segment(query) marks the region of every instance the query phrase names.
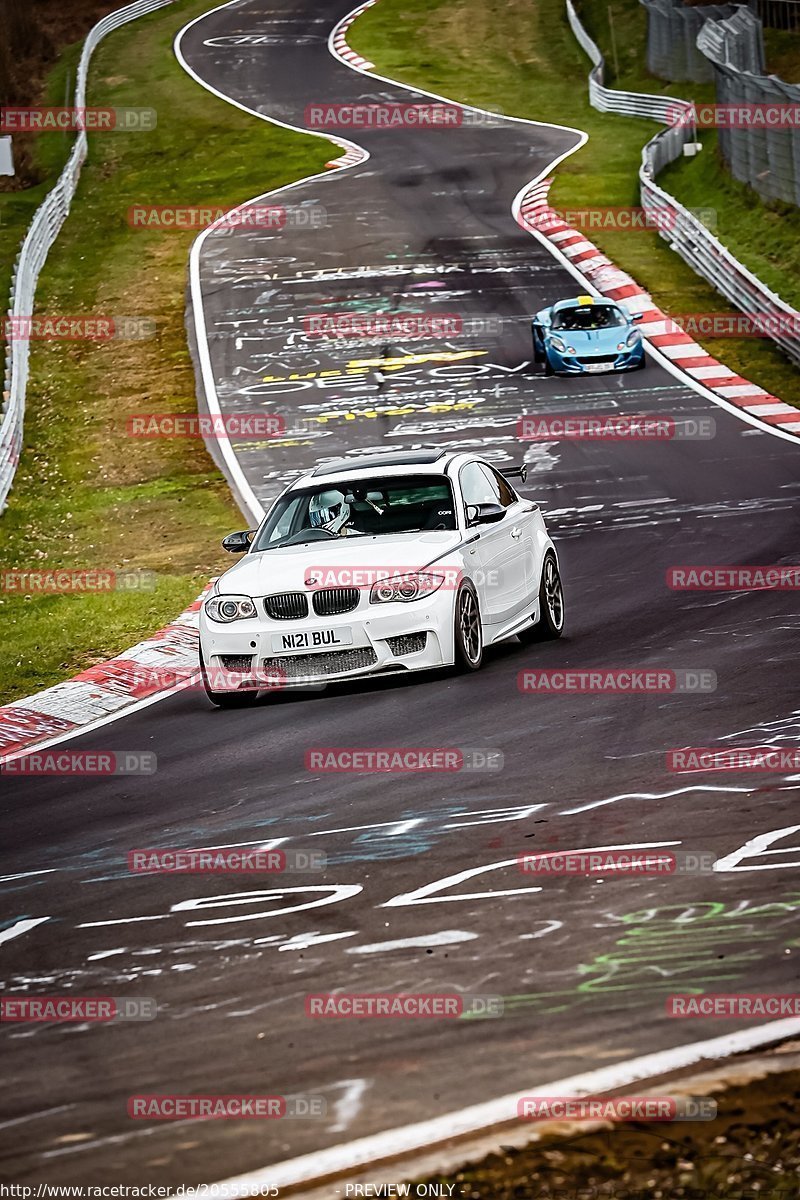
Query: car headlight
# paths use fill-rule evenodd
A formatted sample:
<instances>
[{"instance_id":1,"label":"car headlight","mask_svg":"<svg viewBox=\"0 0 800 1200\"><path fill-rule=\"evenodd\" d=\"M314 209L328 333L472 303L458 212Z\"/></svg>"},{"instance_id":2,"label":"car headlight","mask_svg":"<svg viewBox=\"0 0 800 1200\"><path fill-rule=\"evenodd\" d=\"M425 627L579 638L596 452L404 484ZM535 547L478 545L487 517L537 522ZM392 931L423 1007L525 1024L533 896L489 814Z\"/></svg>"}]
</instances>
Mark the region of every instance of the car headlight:
<instances>
[{"instance_id":1,"label":"car headlight","mask_svg":"<svg viewBox=\"0 0 800 1200\"><path fill-rule=\"evenodd\" d=\"M437 591L444 581L444 576L420 572L383 579L374 584L370 593L370 603L410 602L427 596Z\"/></svg>"},{"instance_id":2,"label":"car headlight","mask_svg":"<svg viewBox=\"0 0 800 1200\"><path fill-rule=\"evenodd\" d=\"M220 595L208 599L205 603L205 612L210 619L217 622L226 623L242 619L256 617L256 608L253 600L249 597L241 595Z\"/></svg>"},{"instance_id":3,"label":"car headlight","mask_svg":"<svg viewBox=\"0 0 800 1200\"><path fill-rule=\"evenodd\" d=\"M631 349L640 343L641 339L641 333L637 330L632 330L629 334L624 345L628 348Z\"/></svg>"},{"instance_id":4,"label":"car headlight","mask_svg":"<svg viewBox=\"0 0 800 1200\"><path fill-rule=\"evenodd\" d=\"M550 337L550 342L552 346L557 352L562 353L566 352L566 346L563 340L556 335Z\"/></svg>"}]
</instances>

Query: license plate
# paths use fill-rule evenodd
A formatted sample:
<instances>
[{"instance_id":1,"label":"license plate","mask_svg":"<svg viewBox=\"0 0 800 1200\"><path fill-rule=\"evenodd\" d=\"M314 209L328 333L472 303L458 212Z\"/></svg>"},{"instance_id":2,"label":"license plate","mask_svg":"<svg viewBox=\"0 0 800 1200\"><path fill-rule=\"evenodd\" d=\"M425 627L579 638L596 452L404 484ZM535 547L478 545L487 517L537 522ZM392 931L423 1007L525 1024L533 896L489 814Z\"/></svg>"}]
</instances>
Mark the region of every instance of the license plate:
<instances>
[{"instance_id":1,"label":"license plate","mask_svg":"<svg viewBox=\"0 0 800 1200\"><path fill-rule=\"evenodd\" d=\"M596 363L589 363L584 365L584 370L589 373L599 373L607 371L609 369L608 364Z\"/></svg>"},{"instance_id":2,"label":"license plate","mask_svg":"<svg viewBox=\"0 0 800 1200\"><path fill-rule=\"evenodd\" d=\"M335 648L352 644L353 640L351 627L340 627L335 629L312 630L299 632L289 632L272 635L272 651L292 651L297 650Z\"/></svg>"}]
</instances>

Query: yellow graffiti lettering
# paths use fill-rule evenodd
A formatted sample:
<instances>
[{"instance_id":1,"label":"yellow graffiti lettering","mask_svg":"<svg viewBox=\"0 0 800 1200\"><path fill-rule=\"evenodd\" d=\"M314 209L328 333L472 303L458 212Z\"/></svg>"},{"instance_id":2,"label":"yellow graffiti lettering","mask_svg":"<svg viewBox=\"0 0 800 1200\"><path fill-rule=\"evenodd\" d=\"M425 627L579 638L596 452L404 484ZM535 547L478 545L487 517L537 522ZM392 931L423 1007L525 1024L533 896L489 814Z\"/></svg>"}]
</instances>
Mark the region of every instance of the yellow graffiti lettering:
<instances>
[{"instance_id":1,"label":"yellow graffiti lettering","mask_svg":"<svg viewBox=\"0 0 800 1200\"><path fill-rule=\"evenodd\" d=\"M324 424L336 419L354 420L360 418L373 419L383 416L402 416L417 413L432 413L443 414L457 411L473 409L482 401L465 400L451 403L428 403L423 405L411 404L403 406L390 406L368 409L357 412L352 410L336 411L310 416L309 421Z\"/></svg>"},{"instance_id":2,"label":"yellow graffiti lettering","mask_svg":"<svg viewBox=\"0 0 800 1200\"><path fill-rule=\"evenodd\" d=\"M365 360L351 360L347 363L349 368L362 367L377 367L383 369L398 369L404 366L417 365L429 362L453 362L488 354L486 350L470 350L468 351L445 351L423 354L409 355L397 358L389 359L378 358Z\"/></svg>"}]
</instances>

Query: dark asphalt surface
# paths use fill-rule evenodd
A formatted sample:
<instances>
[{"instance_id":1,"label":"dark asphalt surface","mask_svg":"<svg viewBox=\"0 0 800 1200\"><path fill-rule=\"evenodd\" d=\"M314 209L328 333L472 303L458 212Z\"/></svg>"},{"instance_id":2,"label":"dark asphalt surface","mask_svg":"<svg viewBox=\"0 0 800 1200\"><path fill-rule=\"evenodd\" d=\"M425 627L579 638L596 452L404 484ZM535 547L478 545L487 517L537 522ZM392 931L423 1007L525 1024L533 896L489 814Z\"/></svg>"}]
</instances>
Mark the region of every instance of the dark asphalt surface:
<instances>
[{"instance_id":1,"label":"dark asphalt surface","mask_svg":"<svg viewBox=\"0 0 800 1200\"><path fill-rule=\"evenodd\" d=\"M625 1058L726 1032L733 1022L669 1020L663 1006L671 991L793 991L797 985L797 869L727 870L697 876L530 879L513 865L520 851L658 843L729 856L751 838L797 824L797 780L776 774L670 776L663 755L670 746L799 745L796 688L797 597L788 591L723 595L671 592L664 581L668 566L687 563L776 563L796 560L799 534L797 448L717 409L653 365L633 376L547 381L530 363L526 316L577 285L510 217L512 196L572 142L564 131L515 124L496 129L354 133L373 157L361 167L292 190L286 198L325 206L326 226L208 237L201 265L215 379L224 411L270 410L308 423L283 445L240 447L240 459L257 495L267 500L296 470L344 451L420 444L479 445L499 464L527 455L528 493L542 504L559 547L567 592L567 635L557 643L527 649L513 641L493 650L481 675L384 681L274 699L245 712L214 711L197 693L184 693L71 743L72 748L156 751L157 774L109 780L2 779L4 928L26 917L49 919L2 944L6 992L155 997L156 1021L98 1026L4 1026L0 1174L17 1182L180 1184L212 1180ZM308 102L410 97L340 66L327 54L326 35L348 4L252 0L209 15L183 38L183 54L204 80L247 105L301 127ZM301 321L308 311L419 310L505 317L501 335L389 346L308 342ZM717 421L712 441L519 445L514 431L521 412L652 412ZM506 997L505 1017L486 1021L311 1021L304 1014L305 994L336 990L433 992L453 989ZM272 845L326 852L326 872L281 877L129 876L126 855L133 847ZM126 1098L146 1093L320 1093L328 1103L327 1119L171 1124L128 1120ZM476 746L504 752L499 773L383 777L310 774L303 757L312 746ZM524 666L699 668L717 672L714 694L638 696L524 696L516 676ZM272 44L208 46L207 40L251 33L275 36ZM759 862L776 868L798 858L787 849ZM381 388L371 363L389 360Z\"/></svg>"}]
</instances>

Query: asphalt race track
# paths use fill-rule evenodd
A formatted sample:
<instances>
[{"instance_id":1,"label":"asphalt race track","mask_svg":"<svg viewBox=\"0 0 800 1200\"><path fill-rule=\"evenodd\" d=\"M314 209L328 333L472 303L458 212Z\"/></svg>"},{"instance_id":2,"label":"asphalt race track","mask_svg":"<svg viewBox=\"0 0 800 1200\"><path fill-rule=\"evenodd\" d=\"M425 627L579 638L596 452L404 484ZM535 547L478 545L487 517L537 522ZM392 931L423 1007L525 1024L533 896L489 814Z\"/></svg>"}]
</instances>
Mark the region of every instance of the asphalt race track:
<instances>
[{"instance_id":1,"label":"asphalt race track","mask_svg":"<svg viewBox=\"0 0 800 1200\"><path fill-rule=\"evenodd\" d=\"M284 439L238 446L238 459L255 496L265 502L302 468L342 453L422 445L480 447L497 464L528 461L527 494L541 502L560 552L567 596L567 632L562 641L525 649L514 640L490 652L482 674L386 681L270 697L248 711L215 711L198 692L186 691L70 743L72 749L155 751L156 775L87 780L4 779L3 874L7 931L24 918L41 922L2 939L8 989L156 998L157 1020L106 1025L4 1025L1 1174L18 1182L207 1182L609 1063L742 1028L729 1020L682 1022L665 1016L665 996L691 990L789 993L797 988L798 933L797 779L774 773L673 774L664 765L668 748L800 745L796 694L797 594L790 591L714 593L670 591L665 572L676 564L793 562L800 542L798 447L719 408L652 363L634 375L552 380L530 362L529 314L580 287L510 215L514 194L577 142L574 131L505 121L441 129L357 131L347 135L371 154L367 162L290 189L268 202L325 211L325 223L211 233L201 246L200 275L214 381L222 411L278 413L288 424ZM213 12L187 29L180 46L188 67L210 87L249 108L301 128L307 104L427 100L352 71L330 56L326 38L350 5L323 0L248 0ZM770 854L699 875L530 878L515 866L521 851L657 845L724 857L777 830ZM130 875L125 861L131 848L239 845L323 850L328 868L286 877ZM463 991L505 998L504 1017L484 1020L310 1020L304 1013L307 993ZM170 1123L129 1120L125 1108L132 1093L322 1094L328 1118ZM665 414L680 424L713 416L717 435L704 440L519 443L519 415L543 412ZM517 675L525 668L637 667L716 672L716 691L629 696L521 694ZM470 747L502 752L503 770L405 775L312 774L304 765L311 747ZM393 310L496 318L475 335L384 344L315 339L304 332L304 314Z\"/></svg>"}]
</instances>

